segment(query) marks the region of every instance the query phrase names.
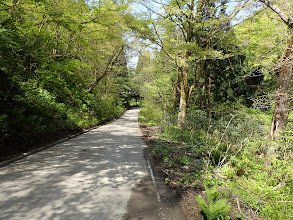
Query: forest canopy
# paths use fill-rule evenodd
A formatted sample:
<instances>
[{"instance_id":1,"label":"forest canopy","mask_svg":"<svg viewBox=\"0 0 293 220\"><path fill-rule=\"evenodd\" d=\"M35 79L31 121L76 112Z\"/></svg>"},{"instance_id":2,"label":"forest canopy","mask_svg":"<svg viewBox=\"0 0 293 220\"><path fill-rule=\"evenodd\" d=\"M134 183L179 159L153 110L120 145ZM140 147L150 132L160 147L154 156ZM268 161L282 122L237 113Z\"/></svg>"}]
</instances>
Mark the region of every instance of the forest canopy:
<instances>
[{"instance_id":1,"label":"forest canopy","mask_svg":"<svg viewBox=\"0 0 293 220\"><path fill-rule=\"evenodd\" d=\"M129 6L108 0L93 2L90 5L83 1L60 0L32 1L0 1L0 56L1 86L0 90L1 100L0 104L1 114L0 119L1 133L1 156L4 157L14 153L23 152L35 144L40 144L51 139L59 138L72 130L78 130L91 127L103 121L117 116L130 106L131 99L137 96L135 88L131 86L129 72L127 68L127 50L128 46L124 36L128 29L125 21L131 18Z\"/></svg>"},{"instance_id":2,"label":"forest canopy","mask_svg":"<svg viewBox=\"0 0 293 220\"><path fill-rule=\"evenodd\" d=\"M206 191L212 192L218 184L227 190L226 197L239 197L243 206L250 206L261 218L288 219L293 216L292 131L292 86L293 32L293 3L286 0L168 0L132 0L127 1L103 0L92 1L74 0L1 0L0 7L0 161L5 160L66 136L97 125L120 115L128 108L139 105L141 109L140 123L150 127L157 126L161 133L160 140L153 145L152 152L168 169L181 169L182 176L174 179L180 187L200 187L195 181L200 180L205 186ZM136 68L130 66L133 52L138 54ZM197 200L206 216L208 207L202 199ZM227 211L212 219L228 217Z\"/></svg>"}]
</instances>

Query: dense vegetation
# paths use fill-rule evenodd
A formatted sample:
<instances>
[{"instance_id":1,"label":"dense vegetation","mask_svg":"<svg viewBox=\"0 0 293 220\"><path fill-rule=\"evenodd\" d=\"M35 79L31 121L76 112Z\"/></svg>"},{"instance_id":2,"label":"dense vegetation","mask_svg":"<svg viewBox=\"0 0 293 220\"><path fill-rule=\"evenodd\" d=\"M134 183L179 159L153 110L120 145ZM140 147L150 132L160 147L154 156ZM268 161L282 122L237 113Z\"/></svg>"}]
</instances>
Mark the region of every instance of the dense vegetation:
<instances>
[{"instance_id":1,"label":"dense vegetation","mask_svg":"<svg viewBox=\"0 0 293 220\"><path fill-rule=\"evenodd\" d=\"M157 50L147 51L141 54L136 71L136 80L141 83L142 106L140 122L151 126L155 125L161 127L161 139L151 148L154 155L166 167L178 174L180 178L166 174L166 182L170 184L175 181L180 187L197 189L204 185L207 192L212 191L208 205L198 196L198 202L206 219L230 219L227 215L228 205L217 199L219 195L213 197L212 193L219 193L216 186L221 185L223 196L228 198L231 204L241 201L241 208L250 207L261 217L268 219L291 219L293 215L293 168L292 164L293 129L290 99L291 95L292 43L292 25L286 18L292 18L292 5L286 1L259 1L265 4L257 6L249 2L239 1L239 5L233 11L227 7L227 1L167 1L161 11L157 11L158 22L152 22L153 35L148 38L159 46ZM254 12L240 22L232 26L230 18L235 16L239 10L247 7L254 8ZM240 207L237 217L243 218ZM282 110L282 105L288 105ZM286 81L282 76L287 75ZM147 32L146 37L151 35Z\"/></svg>"},{"instance_id":2,"label":"dense vegetation","mask_svg":"<svg viewBox=\"0 0 293 220\"><path fill-rule=\"evenodd\" d=\"M30 1L8 1L0 1L0 75L1 79L0 96L0 138L1 156L0 160L8 156L26 151L33 146L59 138L68 133L91 127L105 120L117 116L130 106L130 102L136 95L130 83L130 77L127 67L127 60L126 53L127 45L123 37L127 30L126 21L129 16L129 7L124 4L119 4L108 0L95 2L90 5L83 1L60 0Z\"/></svg>"},{"instance_id":3,"label":"dense vegetation","mask_svg":"<svg viewBox=\"0 0 293 220\"><path fill-rule=\"evenodd\" d=\"M188 167L177 182L184 187L199 188L198 179L204 184L208 197L208 204L198 196L198 202L207 219L229 219L227 200L219 198L218 185L225 189L223 194L233 202L233 198L240 198L241 205L250 207L263 218L274 219L290 219L293 215L293 175L292 171L293 131L291 108L291 86L293 43L293 7L291 1L257 0L230 1L226 0L200 0L130 1L101 0L97 1L69 0L2 0L0 7L0 160L29 150L34 147L73 132L88 128L118 115L141 99L140 123L159 126L161 131L161 138L152 149L154 156L170 167ZM141 50L135 73L128 66L128 51L130 47ZM167 143L180 143L180 154Z\"/></svg>"}]
</instances>

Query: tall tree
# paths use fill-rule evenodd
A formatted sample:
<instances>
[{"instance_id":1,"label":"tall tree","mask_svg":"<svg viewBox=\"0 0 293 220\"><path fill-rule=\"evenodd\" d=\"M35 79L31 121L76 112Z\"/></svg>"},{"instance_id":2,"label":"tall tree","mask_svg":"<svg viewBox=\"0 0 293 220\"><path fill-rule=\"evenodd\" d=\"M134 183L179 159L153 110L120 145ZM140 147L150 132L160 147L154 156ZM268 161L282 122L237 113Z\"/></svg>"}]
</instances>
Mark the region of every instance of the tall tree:
<instances>
[{"instance_id":1,"label":"tall tree","mask_svg":"<svg viewBox=\"0 0 293 220\"><path fill-rule=\"evenodd\" d=\"M289 114L291 110L288 96L289 88L292 74L293 44L293 26L292 7L292 3L283 1L277 1L279 2L268 0L258 0L261 2L267 7L276 13L283 23L284 22L288 27L288 30L290 34L290 38L288 41L287 47L284 52L280 60L280 64L278 70L278 76L277 87L275 96L275 107L272 121L271 126L270 134L272 139L274 139L274 135L278 133L280 130L285 128L288 122ZM287 6L287 8L282 9L279 7L280 5Z\"/></svg>"},{"instance_id":2,"label":"tall tree","mask_svg":"<svg viewBox=\"0 0 293 220\"><path fill-rule=\"evenodd\" d=\"M148 31L143 33L145 37L157 44L166 55L174 61L177 67L178 75L178 84L174 83L179 93L179 102L178 125L179 127L184 122L187 110L188 102L193 90L197 84L202 75L206 59L212 57L216 59L224 56L221 52L214 49L214 45L210 41L210 39L220 32L224 32L225 27L246 3L246 2L233 10L229 15L225 15L225 13L221 13L221 11L225 11L227 0L191 0L185 1L172 0L161 3L162 10L156 12L150 7L148 7L151 13L155 13L164 28L159 28L154 25L154 21L152 26L153 32ZM191 69L191 63L196 63L197 68ZM203 34L203 36L197 33L200 28Z\"/></svg>"}]
</instances>

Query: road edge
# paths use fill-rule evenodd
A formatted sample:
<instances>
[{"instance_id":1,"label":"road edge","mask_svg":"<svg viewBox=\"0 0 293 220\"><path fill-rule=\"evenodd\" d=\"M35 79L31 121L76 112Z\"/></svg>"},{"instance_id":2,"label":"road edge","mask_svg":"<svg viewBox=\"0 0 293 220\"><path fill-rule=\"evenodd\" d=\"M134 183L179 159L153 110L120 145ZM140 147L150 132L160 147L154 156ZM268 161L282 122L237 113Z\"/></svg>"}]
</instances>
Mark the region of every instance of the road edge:
<instances>
[{"instance_id":1,"label":"road edge","mask_svg":"<svg viewBox=\"0 0 293 220\"><path fill-rule=\"evenodd\" d=\"M97 125L94 126L88 129L85 129L80 132L76 133L78 134L69 135L66 137L56 141L52 143L50 143L43 147L38 148L34 150L24 153L22 153L22 155L17 156L7 160L0 162L0 168L4 167L19 160L21 160L31 155L35 154L44 150L52 147L58 144L62 143L66 141L74 138L90 131L98 128L105 125L113 122L121 118L126 112L127 111L131 109L127 109L121 114L109 120L106 120Z\"/></svg>"}]
</instances>

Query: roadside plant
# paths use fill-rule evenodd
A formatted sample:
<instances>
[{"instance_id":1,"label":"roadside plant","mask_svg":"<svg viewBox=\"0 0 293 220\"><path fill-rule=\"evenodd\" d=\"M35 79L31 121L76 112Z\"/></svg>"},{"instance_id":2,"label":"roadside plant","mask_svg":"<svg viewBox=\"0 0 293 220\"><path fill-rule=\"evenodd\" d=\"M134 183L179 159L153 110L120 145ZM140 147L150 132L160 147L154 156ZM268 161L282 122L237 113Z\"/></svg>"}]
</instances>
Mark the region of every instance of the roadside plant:
<instances>
[{"instance_id":1,"label":"roadside plant","mask_svg":"<svg viewBox=\"0 0 293 220\"><path fill-rule=\"evenodd\" d=\"M231 207L231 206L227 204L227 199L222 198L218 198L220 197L220 192L218 192L218 185L216 184L209 188L205 185L205 189L208 202L208 203L201 197L200 196L196 197L196 199L201 209L202 213L207 220L228 219L230 219L230 217L226 216Z\"/></svg>"}]
</instances>

